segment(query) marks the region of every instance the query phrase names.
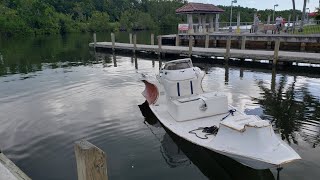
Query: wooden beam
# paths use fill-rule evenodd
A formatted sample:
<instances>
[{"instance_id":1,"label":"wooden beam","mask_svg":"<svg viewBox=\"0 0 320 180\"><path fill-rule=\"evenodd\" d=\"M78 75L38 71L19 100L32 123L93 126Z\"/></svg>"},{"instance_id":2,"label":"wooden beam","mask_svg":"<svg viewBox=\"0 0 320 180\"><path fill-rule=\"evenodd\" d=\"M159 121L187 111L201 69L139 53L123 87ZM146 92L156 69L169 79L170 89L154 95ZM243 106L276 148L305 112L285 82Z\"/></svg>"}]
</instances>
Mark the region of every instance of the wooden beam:
<instances>
[{"instance_id":1,"label":"wooden beam","mask_svg":"<svg viewBox=\"0 0 320 180\"><path fill-rule=\"evenodd\" d=\"M78 180L108 180L107 173L106 155L105 154L102 150L85 140L81 140L76 142L74 147L75 151L75 154L77 165Z\"/></svg>"}]
</instances>

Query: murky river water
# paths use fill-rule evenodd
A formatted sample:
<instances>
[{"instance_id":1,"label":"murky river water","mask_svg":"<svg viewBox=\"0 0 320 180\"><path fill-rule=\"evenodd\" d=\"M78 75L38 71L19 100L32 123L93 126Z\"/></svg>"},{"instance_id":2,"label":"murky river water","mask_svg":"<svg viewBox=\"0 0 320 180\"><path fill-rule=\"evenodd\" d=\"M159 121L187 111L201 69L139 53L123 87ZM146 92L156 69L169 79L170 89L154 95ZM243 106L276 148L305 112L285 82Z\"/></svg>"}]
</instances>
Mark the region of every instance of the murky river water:
<instances>
[{"instance_id":1,"label":"murky river water","mask_svg":"<svg viewBox=\"0 0 320 180\"><path fill-rule=\"evenodd\" d=\"M154 59L137 58L137 64L131 55L107 54L90 52L88 46L92 35L79 34L65 37L56 36L32 38L0 39L0 149L34 180L67 180L76 179L76 167L73 144L76 140L86 139L106 152L108 165L108 174L111 179L270 179L276 178L276 169L258 171L246 167L228 158L205 150L189 143L164 130L159 124L143 117L138 106L145 101L141 94L145 86L139 81L140 73L156 74L160 63ZM275 131L300 154L303 160L292 163L284 167L280 174L280 179L318 179L320 175L320 75L305 75L288 72L279 72L213 65L204 63L195 63L207 72L202 85L206 91L216 90L225 92L231 104L249 114L255 114L272 121ZM101 39L108 36L100 35Z\"/></svg>"}]
</instances>

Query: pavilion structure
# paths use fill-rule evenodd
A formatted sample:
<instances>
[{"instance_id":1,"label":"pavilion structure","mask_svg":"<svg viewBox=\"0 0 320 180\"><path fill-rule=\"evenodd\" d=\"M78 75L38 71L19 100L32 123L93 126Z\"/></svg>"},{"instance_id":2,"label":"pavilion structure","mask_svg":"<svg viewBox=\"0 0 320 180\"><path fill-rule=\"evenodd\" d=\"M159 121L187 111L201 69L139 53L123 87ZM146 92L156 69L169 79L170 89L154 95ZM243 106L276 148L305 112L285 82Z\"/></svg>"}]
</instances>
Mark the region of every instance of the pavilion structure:
<instances>
[{"instance_id":1,"label":"pavilion structure","mask_svg":"<svg viewBox=\"0 0 320 180\"><path fill-rule=\"evenodd\" d=\"M213 33L214 31L218 31L219 27L219 14L224 12L224 10L211 4L195 3L189 3L181 7L176 10L176 14L186 14L187 16L188 28L188 33L190 34L197 33L201 34L202 33ZM198 23L194 25L193 21L195 17L198 17ZM207 16L209 19L209 25L207 22ZM214 15L215 17L215 27L214 24Z\"/></svg>"}]
</instances>

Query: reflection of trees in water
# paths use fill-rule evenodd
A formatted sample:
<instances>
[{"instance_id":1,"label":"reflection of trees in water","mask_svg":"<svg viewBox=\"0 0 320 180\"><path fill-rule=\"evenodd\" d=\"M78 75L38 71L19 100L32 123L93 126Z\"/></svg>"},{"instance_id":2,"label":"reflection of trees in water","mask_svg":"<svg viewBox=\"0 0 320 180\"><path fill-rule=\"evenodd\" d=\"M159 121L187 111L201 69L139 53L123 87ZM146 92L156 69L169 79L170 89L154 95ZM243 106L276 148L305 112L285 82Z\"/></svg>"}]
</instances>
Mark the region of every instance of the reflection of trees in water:
<instances>
[{"instance_id":1,"label":"reflection of trees in water","mask_svg":"<svg viewBox=\"0 0 320 180\"><path fill-rule=\"evenodd\" d=\"M279 81L278 86L276 86L275 78L272 78L271 87L270 89L261 81L258 82L258 86L262 91L261 97L253 99L260 104L264 111L264 118L269 119L273 124L276 129L280 134L282 139L287 141L289 144L293 142L293 143L297 144L296 133L299 132L306 142L312 143L315 148L319 143L319 138L320 134L319 130L320 120L319 122L320 109L320 105L319 100L314 97L308 90L305 86L300 87L296 87L296 82L297 80L295 76L293 82L288 84L287 76L282 76Z\"/></svg>"},{"instance_id":2,"label":"reflection of trees in water","mask_svg":"<svg viewBox=\"0 0 320 180\"><path fill-rule=\"evenodd\" d=\"M69 35L68 37L56 36L43 36L28 38L22 38L0 39L0 44L6 44L1 50L0 59L0 76L11 74L15 74L19 73L24 74L41 70L44 68L63 68L73 66L85 65L94 63L94 59L88 52L88 44L90 36L83 34L77 34L73 35Z\"/></svg>"}]
</instances>

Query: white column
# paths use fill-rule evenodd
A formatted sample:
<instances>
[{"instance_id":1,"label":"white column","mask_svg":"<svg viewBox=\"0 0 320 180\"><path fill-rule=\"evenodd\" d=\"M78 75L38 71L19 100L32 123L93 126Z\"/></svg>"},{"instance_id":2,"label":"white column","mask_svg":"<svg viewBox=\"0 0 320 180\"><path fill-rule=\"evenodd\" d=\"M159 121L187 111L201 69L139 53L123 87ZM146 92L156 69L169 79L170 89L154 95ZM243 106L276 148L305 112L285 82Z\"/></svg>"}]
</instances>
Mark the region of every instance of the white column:
<instances>
[{"instance_id":1,"label":"white column","mask_svg":"<svg viewBox=\"0 0 320 180\"><path fill-rule=\"evenodd\" d=\"M187 16L189 27L188 33L194 33L193 26L193 19L192 14L187 14Z\"/></svg>"},{"instance_id":2,"label":"white column","mask_svg":"<svg viewBox=\"0 0 320 180\"><path fill-rule=\"evenodd\" d=\"M213 26L214 22L214 19L213 14L211 14L209 15L209 19L210 27L209 32L212 33L214 32L214 24Z\"/></svg>"},{"instance_id":3,"label":"white column","mask_svg":"<svg viewBox=\"0 0 320 180\"><path fill-rule=\"evenodd\" d=\"M267 24L270 24L271 15L268 15Z\"/></svg>"},{"instance_id":4,"label":"white column","mask_svg":"<svg viewBox=\"0 0 320 180\"><path fill-rule=\"evenodd\" d=\"M206 15L202 15L202 27L203 31L201 32L206 33L207 32L206 25Z\"/></svg>"},{"instance_id":5,"label":"white column","mask_svg":"<svg viewBox=\"0 0 320 180\"><path fill-rule=\"evenodd\" d=\"M219 14L216 14L215 21L215 31L218 32L219 30Z\"/></svg>"}]
</instances>

